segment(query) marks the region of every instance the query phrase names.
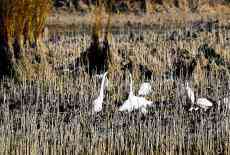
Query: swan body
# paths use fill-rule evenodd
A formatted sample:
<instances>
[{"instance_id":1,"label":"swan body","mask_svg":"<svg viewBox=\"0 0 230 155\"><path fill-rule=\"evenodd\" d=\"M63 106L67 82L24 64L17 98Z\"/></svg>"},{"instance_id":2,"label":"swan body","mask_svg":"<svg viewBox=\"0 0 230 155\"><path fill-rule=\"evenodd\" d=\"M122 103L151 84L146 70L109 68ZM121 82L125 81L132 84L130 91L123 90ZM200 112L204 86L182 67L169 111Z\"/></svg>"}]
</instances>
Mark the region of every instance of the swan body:
<instances>
[{"instance_id":1,"label":"swan body","mask_svg":"<svg viewBox=\"0 0 230 155\"><path fill-rule=\"evenodd\" d=\"M194 111L192 110L196 111L200 108L204 109L205 111L214 105L213 104L213 103L207 99L202 97L201 98L197 98L195 101L195 95L193 90L191 90L193 89L189 87L188 82L186 82L186 87L185 87L187 95L187 96L190 100L192 104L191 109L190 107L189 111Z\"/></svg>"},{"instance_id":2,"label":"swan body","mask_svg":"<svg viewBox=\"0 0 230 155\"><path fill-rule=\"evenodd\" d=\"M194 111L192 110L196 111L200 109L201 108L205 110L205 111L212 107L213 105L213 103L207 99L205 98L198 98L195 104L191 106L192 107L188 110L190 111Z\"/></svg>"},{"instance_id":3,"label":"swan body","mask_svg":"<svg viewBox=\"0 0 230 155\"><path fill-rule=\"evenodd\" d=\"M129 96L127 100L124 103L119 109L119 111L126 111L130 112L134 110L141 109L141 111L146 111L146 108L149 106L151 106L152 102L147 100L143 97L133 96Z\"/></svg>"},{"instance_id":4,"label":"swan body","mask_svg":"<svg viewBox=\"0 0 230 155\"><path fill-rule=\"evenodd\" d=\"M198 98L196 102L197 105L206 111L208 109L213 106L213 103L207 99L205 98Z\"/></svg>"},{"instance_id":5,"label":"swan body","mask_svg":"<svg viewBox=\"0 0 230 155\"><path fill-rule=\"evenodd\" d=\"M138 96L144 96L149 95L152 91L152 87L150 83L146 82L142 83L138 92Z\"/></svg>"},{"instance_id":6,"label":"swan body","mask_svg":"<svg viewBox=\"0 0 230 155\"><path fill-rule=\"evenodd\" d=\"M96 113L101 111L102 109L102 105L104 97L104 89L105 83L107 72L105 72L103 76L101 85L100 92L98 98L93 101L93 113Z\"/></svg>"},{"instance_id":7,"label":"swan body","mask_svg":"<svg viewBox=\"0 0 230 155\"><path fill-rule=\"evenodd\" d=\"M146 100L144 97L135 96L133 93L132 88L132 78L130 73L130 92L128 98L124 103L119 109L119 111L126 111L130 112L134 110L140 109L141 111L141 112L145 113L147 112L146 109L147 107L152 105L153 102L151 101Z\"/></svg>"}]
</instances>

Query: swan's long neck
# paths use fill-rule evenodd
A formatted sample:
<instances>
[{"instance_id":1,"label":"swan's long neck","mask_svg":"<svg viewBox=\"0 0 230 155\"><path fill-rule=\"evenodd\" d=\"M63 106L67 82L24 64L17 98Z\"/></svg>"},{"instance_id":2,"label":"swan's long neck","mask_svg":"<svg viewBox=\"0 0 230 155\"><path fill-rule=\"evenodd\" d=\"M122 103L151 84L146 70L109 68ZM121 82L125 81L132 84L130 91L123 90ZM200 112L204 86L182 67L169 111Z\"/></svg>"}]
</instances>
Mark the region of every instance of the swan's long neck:
<instances>
[{"instance_id":1,"label":"swan's long neck","mask_svg":"<svg viewBox=\"0 0 230 155\"><path fill-rule=\"evenodd\" d=\"M186 83L186 87L187 95L189 90L192 92L189 92L193 94L193 96L195 96L194 91L189 87L188 83ZM194 97L195 101L192 101L192 100L191 96L188 96L193 103L191 104L195 104L196 100L196 97L195 99Z\"/></svg>"},{"instance_id":2,"label":"swan's long neck","mask_svg":"<svg viewBox=\"0 0 230 155\"><path fill-rule=\"evenodd\" d=\"M99 95L103 97L104 95L104 89L105 81L107 73L106 71L103 76L102 82L100 90L100 94Z\"/></svg>"},{"instance_id":3,"label":"swan's long neck","mask_svg":"<svg viewBox=\"0 0 230 155\"><path fill-rule=\"evenodd\" d=\"M133 91L132 86L133 84L132 79L132 75L130 73L129 77L130 75L130 91L129 96L133 96Z\"/></svg>"}]
</instances>

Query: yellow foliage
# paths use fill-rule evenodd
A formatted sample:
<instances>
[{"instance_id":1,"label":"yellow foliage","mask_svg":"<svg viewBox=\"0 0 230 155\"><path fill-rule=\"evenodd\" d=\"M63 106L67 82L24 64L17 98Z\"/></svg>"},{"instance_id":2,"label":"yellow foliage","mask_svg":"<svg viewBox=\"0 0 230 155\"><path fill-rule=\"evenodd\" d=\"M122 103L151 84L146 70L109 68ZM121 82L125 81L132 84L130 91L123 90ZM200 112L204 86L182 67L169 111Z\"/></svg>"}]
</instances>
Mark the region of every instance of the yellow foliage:
<instances>
[{"instance_id":1,"label":"yellow foliage","mask_svg":"<svg viewBox=\"0 0 230 155\"><path fill-rule=\"evenodd\" d=\"M51 7L51 0L0 0L0 34L1 38L4 38L4 41L10 45L13 41L15 39L21 40L35 38L39 38L43 30L45 22Z\"/></svg>"}]
</instances>

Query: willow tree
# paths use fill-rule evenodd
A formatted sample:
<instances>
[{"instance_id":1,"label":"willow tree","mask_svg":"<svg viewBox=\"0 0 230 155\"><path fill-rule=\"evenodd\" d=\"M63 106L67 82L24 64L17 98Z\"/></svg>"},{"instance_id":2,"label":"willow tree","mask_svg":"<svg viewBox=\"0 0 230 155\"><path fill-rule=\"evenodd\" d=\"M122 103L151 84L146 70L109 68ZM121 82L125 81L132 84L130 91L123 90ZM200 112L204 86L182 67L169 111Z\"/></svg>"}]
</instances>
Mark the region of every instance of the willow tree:
<instances>
[{"instance_id":1,"label":"willow tree","mask_svg":"<svg viewBox=\"0 0 230 155\"><path fill-rule=\"evenodd\" d=\"M91 43L89 47L85 52L81 53L81 56L76 60L77 64L82 63L85 67L86 65L86 69L89 73L91 75L95 73L100 73L103 71L108 70L109 66L111 57L111 53L108 36L109 35L110 23L110 18L111 8L110 10L113 1L105 0L97 0L95 3L95 7L93 11L94 13L94 17L93 15L94 20L92 24L92 28ZM109 14L107 19L107 23L105 26L102 21L105 17L105 12L103 11L105 11Z\"/></svg>"},{"instance_id":2,"label":"willow tree","mask_svg":"<svg viewBox=\"0 0 230 155\"><path fill-rule=\"evenodd\" d=\"M19 78L20 75L28 74L29 71L35 70L33 57L41 57L43 51L42 48L42 39L41 39L45 24L45 22L51 7L51 0L0 0L0 77L9 76L15 78ZM45 59L44 57L39 59Z\"/></svg>"}]
</instances>

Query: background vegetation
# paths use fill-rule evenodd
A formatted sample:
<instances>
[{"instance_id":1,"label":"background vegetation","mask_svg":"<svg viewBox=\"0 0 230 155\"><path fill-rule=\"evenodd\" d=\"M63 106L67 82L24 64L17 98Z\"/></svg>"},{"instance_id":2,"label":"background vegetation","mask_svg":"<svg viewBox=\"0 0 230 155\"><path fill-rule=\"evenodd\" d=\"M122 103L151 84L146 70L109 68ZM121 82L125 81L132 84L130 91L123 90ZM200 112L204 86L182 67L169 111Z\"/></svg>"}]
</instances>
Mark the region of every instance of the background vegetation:
<instances>
[{"instance_id":1,"label":"background vegetation","mask_svg":"<svg viewBox=\"0 0 230 155\"><path fill-rule=\"evenodd\" d=\"M122 67L116 75L110 78L108 91L105 91L105 99L103 103L103 111L93 115L91 112L93 100L98 96L101 80L95 75L89 76L83 65L77 66L72 62L88 49L92 41L91 33L85 33L84 28L79 31L57 32L52 34L46 44L49 50L50 62L54 67L63 66L59 71L58 78L47 81L33 81L23 80L21 84L17 85L11 80L2 80L0 84L0 132L1 154L94 154L160 154L164 153L173 154L230 154L230 135L229 131L230 109L229 105L225 102L224 97L229 97L229 51L230 47L229 40L230 35L227 28L216 28L210 29L191 28L163 27L152 30L141 28L137 30L125 27L111 33L110 50L116 55L115 64ZM138 67L144 64L153 74L149 80L154 90L147 98L155 103L153 107L148 109L148 113L144 115L138 111L127 113L118 111L119 106L127 99L126 94L129 87L128 71L132 72L134 83L133 87L135 94L141 83L146 80L145 71ZM177 67L186 68L195 57L198 64L193 71L189 81L197 97L205 97L212 100L214 104L220 103L219 108L214 107L207 111L188 112L188 104L181 88L182 80L179 76L175 81L167 72L172 73Z\"/></svg>"},{"instance_id":2,"label":"background vegetation","mask_svg":"<svg viewBox=\"0 0 230 155\"><path fill-rule=\"evenodd\" d=\"M45 29L44 25L52 6L52 2L48 0L0 0L0 67L1 75L6 75L19 79L20 83L15 84L13 79L2 78L0 84L0 154L150 154L230 154L230 108L229 85L230 71L230 42L229 25L223 25L217 20L205 21L201 20L178 26L173 24L167 25L160 24L150 29L144 27L140 24L136 27L128 23L122 28L110 30L110 16L104 15L101 9L117 12L137 12L141 14L150 10L149 3L156 12L162 8L166 10L171 8L185 10L188 3L194 3L194 10L199 10L196 4L206 2L212 5L211 1L159 1L131 1L103 1L104 8L89 6L94 2L70 1L62 3L53 1L56 8L61 4L69 11L73 8L82 11L94 11L92 31L81 26L79 30L68 29L59 32L55 31L50 32L47 39L42 39ZM147 98L153 101L153 106L148 109L148 113L144 115L138 111L127 113L118 111L119 106L127 99L129 84L128 73L131 72L133 77L133 89L136 94L141 83L145 81L150 82L154 90ZM91 113L93 100L98 96L101 81L96 74L89 74L88 63L90 59L99 60L97 65L102 66L101 72L108 69L113 73L109 77L109 86L105 92L105 97L102 111L96 114ZM205 97L212 101L214 106L207 111L201 110L194 112L187 111L190 105L184 93L183 84L186 79L195 91L196 97ZM106 25L101 23L105 17ZM225 4L224 0L217 2ZM85 10L83 4L87 4ZM93 63L90 67L96 67Z\"/></svg>"},{"instance_id":3,"label":"background vegetation","mask_svg":"<svg viewBox=\"0 0 230 155\"><path fill-rule=\"evenodd\" d=\"M40 60L45 61L45 57L42 53L44 50L41 39L47 17L51 8L52 4L50 0L1 0L0 3L0 48L1 52L0 63L0 72L1 76L6 75L19 78L20 74L24 74L24 73L28 75L31 70L36 67L33 62L38 60L38 65ZM34 58L37 57L37 60Z\"/></svg>"},{"instance_id":4,"label":"background vegetation","mask_svg":"<svg viewBox=\"0 0 230 155\"><path fill-rule=\"evenodd\" d=\"M229 5L229 0L219 0L215 1L211 0L114 0L112 3L114 13L115 12L134 12L139 11L141 10L145 12L148 11L152 12L153 11L157 12L162 11L166 11L170 8L179 8L183 10L192 11L197 11L203 7L209 5L213 6L221 4L224 5ZM64 7L66 7L72 10L74 9L82 11L82 10L87 11L90 7L89 8L86 6L92 6L96 4L96 0L53 0L55 8Z\"/></svg>"}]
</instances>

